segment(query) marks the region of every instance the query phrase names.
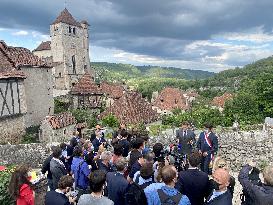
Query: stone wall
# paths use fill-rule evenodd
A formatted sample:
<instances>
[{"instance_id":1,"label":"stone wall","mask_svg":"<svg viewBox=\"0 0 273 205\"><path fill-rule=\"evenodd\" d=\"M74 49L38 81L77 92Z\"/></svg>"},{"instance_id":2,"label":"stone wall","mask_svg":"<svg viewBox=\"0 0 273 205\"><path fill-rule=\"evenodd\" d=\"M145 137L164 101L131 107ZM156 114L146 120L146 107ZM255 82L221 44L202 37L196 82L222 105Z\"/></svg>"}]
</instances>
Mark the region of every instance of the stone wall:
<instances>
[{"instance_id":1,"label":"stone wall","mask_svg":"<svg viewBox=\"0 0 273 205\"><path fill-rule=\"evenodd\" d=\"M4 144L8 143L12 144L16 144L20 143L21 140L23 135L25 134L25 130L24 115L20 114L22 115L16 115L0 119L0 134L1 132L0 139L0 144Z\"/></svg>"},{"instance_id":2,"label":"stone wall","mask_svg":"<svg viewBox=\"0 0 273 205\"><path fill-rule=\"evenodd\" d=\"M15 165L27 163L31 165L33 168L37 168L41 167L42 164L49 154L51 145L44 144L40 143L36 143L34 144L29 144L9 145L0 145L0 164L3 165Z\"/></svg>"},{"instance_id":3,"label":"stone wall","mask_svg":"<svg viewBox=\"0 0 273 205\"><path fill-rule=\"evenodd\" d=\"M25 88L26 99L27 109L27 113L25 119L26 127L29 127L33 125L39 125L44 118L48 115L54 114L53 86L53 82L52 69L50 68L23 67L22 67L22 71L25 73L27 77L24 82Z\"/></svg>"},{"instance_id":4,"label":"stone wall","mask_svg":"<svg viewBox=\"0 0 273 205\"><path fill-rule=\"evenodd\" d=\"M249 161L252 160L257 163L258 166L261 167L265 165L273 162L273 135L272 131L267 132L259 131L253 132L233 132L223 133L219 134L219 146L220 146L218 155L224 158L228 161L230 166L233 171L237 171L240 170L241 166L245 164Z\"/></svg>"}]
</instances>

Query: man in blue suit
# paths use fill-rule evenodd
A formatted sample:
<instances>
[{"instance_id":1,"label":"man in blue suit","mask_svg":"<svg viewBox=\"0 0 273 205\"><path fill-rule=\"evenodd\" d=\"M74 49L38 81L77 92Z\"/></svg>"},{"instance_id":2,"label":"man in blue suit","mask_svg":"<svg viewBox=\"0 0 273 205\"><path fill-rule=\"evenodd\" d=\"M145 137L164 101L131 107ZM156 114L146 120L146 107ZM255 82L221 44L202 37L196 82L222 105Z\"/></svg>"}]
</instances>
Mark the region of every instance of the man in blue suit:
<instances>
[{"instance_id":1,"label":"man in blue suit","mask_svg":"<svg viewBox=\"0 0 273 205\"><path fill-rule=\"evenodd\" d=\"M195 135L193 131L189 129L188 130L189 123L187 122L183 122L181 127L180 129L176 131L176 137L179 141L180 149L180 153L183 155L187 155L191 154L192 150L193 147L196 141L195 139Z\"/></svg>"},{"instance_id":2,"label":"man in blue suit","mask_svg":"<svg viewBox=\"0 0 273 205\"><path fill-rule=\"evenodd\" d=\"M128 182L124 176L124 170L125 172L127 166L127 162L125 158L122 157L118 159L115 164L117 171L115 172L108 172L106 176L107 186L107 191L109 200L110 198L114 203L114 205L125 205L125 194L127 191L129 183Z\"/></svg>"},{"instance_id":3,"label":"man in blue suit","mask_svg":"<svg viewBox=\"0 0 273 205\"><path fill-rule=\"evenodd\" d=\"M200 154L202 154L201 166L201 170L206 173L209 174L211 174L210 164L211 164L214 157L217 153L218 149L218 140L217 136L213 133L213 127L211 124L207 123L206 125L205 123L205 129L202 133L201 131L199 138L197 142L197 147L199 151Z\"/></svg>"},{"instance_id":4,"label":"man in blue suit","mask_svg":"<svg viewBox=\"0 0 273 205\"><path fill-rule=\"evenodd\" d=\"M189 163L189 167L187 170L179 172L179 177L175 187L179 192L185 195L190 199L191 205L203 205L204 203L204 199L210 194L209 191L209 178L207 174L199 170L198 168L200 164L201 158L200 154L197 152L195 152L190 155L188 159Z\"/></svg>"}]
</instances>

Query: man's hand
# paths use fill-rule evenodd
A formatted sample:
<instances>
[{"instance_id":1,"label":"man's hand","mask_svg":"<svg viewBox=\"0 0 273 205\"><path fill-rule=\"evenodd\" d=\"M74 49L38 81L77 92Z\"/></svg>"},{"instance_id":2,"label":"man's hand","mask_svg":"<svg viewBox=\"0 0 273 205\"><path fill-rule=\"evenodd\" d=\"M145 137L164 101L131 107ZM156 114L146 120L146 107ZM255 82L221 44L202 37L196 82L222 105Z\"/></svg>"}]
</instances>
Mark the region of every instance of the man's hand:
<instances>
[{"instance_id":1,"label":"man's hand","mask_svg":"<svg viewBox=\"0 0 273 205\"><path fill-rule=\"evenodd\" d=\"M202 151L200 150L199 149L199 154L202 155Z\"/></svg>"},{"instance_id":2,"label":"man's hand","mask_svg":"<svg viewBox=\"0 0 273 205\"><path fill-rule=\"evenodd\" d=\"M69 196L69 202L73 204L75 204L76 200L76 197L73 197Z\"/></svg>"},{"instance_id":3,"label":"man's hand","mask_svg":"<svg viewBox=\"0 0 273 205\"><path fill-rule=\"evenodd\" d=\"M208 156L208 154L209 153L205 152L203 154L204 157Z\"/></svg>"}]
</instances>

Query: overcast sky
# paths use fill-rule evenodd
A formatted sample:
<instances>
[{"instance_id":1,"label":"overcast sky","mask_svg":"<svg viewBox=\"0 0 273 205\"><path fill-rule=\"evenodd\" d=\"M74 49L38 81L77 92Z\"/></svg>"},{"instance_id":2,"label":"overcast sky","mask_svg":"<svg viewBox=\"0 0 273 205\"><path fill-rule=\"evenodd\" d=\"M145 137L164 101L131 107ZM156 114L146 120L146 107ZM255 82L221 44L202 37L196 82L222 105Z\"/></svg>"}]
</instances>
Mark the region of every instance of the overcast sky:
<instances>
[{"instance_id":1,"label":"overcast sky","mask_svg":"<svg viewBox=\"0 0 273 205\"><path fill-rule=\"evenodd\" d=\"M273 0L267 0L161 0L67 0L66 7L77 21L86 20L90 23L90 55L91 61L99 61L129 63L136 65L151 65L172 66L191 69L201 69L216 72L244 65L273 54ZM49 26L64 8L65 0L0 0L0 40L4 40L8 45L25 47L32 50L42 41L49 40Z\"/></svg>"}]
</instances>

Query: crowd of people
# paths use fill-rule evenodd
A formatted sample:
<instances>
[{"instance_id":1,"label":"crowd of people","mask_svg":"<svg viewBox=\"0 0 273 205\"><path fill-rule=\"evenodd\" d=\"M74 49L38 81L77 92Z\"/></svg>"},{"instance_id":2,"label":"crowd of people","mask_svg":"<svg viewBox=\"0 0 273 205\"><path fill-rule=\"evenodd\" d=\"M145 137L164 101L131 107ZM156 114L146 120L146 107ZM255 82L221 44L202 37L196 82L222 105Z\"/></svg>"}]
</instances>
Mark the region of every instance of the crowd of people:
<instances>
[{"instance_id":1,"label":"crowd of people","mask_svg":"<svg viewBox=\"0 0 273 205\"><path fill-rule=\"evenodd\" d=\"M210 124L206 124L197 139L188 122L183 122L181 128L176 132L177 142L173 142L167 147L159 142L149 146L149 139L147 135L131 134L127 131L125 124L121 126L113 135L111 142L106 140L102 129L97 125L95 130L88 140L80 137L78 132L75 132L69 143L63 143L58 146L53 146L51 155L45 160L41 171L42 175L47 177L49 191L45 195L45 205L147 205L232 205L232 201L235 183L235 178L231 176L228 164L224 159L217 157L218 145L218 140ZM259 177L259 171L252 162L242 167L238 178L243 188L241 200L243 205L273 205L273 166L268 166L263 171L263 184ZM31 167L25 165L17 167L11 178L9 189L10 195L16 199L17 205L34 205L35 194L30 178Z\"/></svg>"}]
</instances>

